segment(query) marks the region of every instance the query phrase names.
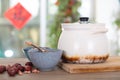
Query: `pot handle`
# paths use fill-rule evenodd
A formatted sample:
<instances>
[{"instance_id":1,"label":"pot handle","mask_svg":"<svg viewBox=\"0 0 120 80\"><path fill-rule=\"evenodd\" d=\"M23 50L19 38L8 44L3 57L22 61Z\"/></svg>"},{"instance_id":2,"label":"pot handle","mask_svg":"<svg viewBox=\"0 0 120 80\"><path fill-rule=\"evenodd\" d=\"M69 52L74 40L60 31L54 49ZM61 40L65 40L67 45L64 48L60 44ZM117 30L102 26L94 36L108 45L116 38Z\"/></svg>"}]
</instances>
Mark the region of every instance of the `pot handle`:
<instances>
[{"instance_id":1,"label":"pot handle","mask_svg":"<svg viewBox=\"0 0 120 80\"><path fill-rule=\"evenodd\" d=\"M100 30L96 31L98 30L94 31L92 31L92 35L93 34L105 33L108 32L108 29L102 29Z\"/></svg>"}]
</instances>

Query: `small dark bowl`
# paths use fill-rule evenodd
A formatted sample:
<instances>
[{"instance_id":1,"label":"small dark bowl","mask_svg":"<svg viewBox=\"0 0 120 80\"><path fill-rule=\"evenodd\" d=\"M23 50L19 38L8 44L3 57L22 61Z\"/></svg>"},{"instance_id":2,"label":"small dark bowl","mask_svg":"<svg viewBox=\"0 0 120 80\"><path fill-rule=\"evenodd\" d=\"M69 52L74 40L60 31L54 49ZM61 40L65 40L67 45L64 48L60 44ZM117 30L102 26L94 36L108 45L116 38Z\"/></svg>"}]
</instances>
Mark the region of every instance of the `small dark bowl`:
<instances>
[{"instance_id":1,"label":"small dark bowl","mask_svg":"<svg viewBox=\"0 0 120 80\"><path fill-rule=\"evenodd\" d=\"M57 65L59 62L61 58L63 51L58 49L45 48L43 48L47 50L47 52L41 52L37 50L39 49L34 48L30 48L27 52L28 59L33 63L33 65L41 71L49 71L54 70Z\"/></svg>"}]
</instances>

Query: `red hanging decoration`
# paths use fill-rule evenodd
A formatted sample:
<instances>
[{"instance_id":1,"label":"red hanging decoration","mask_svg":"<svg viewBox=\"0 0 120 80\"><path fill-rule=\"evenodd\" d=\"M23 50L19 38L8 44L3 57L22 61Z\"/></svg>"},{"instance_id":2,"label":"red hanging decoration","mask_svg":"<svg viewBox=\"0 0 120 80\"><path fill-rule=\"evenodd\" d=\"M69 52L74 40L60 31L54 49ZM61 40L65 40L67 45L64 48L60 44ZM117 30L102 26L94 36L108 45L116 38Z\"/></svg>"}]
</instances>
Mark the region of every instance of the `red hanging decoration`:
<instances>
[{"instance_id":1,"label":"red hanging decoration","mask_svg":"<svg viewBox=\"0 0 120 80\"><path fill-rule=\"evenodd\" d=\"M19 2L18 4L17 4L13 7L7 10L4 14L5 17L13 24L15 28L19 30L22 29L29 19L30 19L31 15Z\"/></svg>"}]
</instances>

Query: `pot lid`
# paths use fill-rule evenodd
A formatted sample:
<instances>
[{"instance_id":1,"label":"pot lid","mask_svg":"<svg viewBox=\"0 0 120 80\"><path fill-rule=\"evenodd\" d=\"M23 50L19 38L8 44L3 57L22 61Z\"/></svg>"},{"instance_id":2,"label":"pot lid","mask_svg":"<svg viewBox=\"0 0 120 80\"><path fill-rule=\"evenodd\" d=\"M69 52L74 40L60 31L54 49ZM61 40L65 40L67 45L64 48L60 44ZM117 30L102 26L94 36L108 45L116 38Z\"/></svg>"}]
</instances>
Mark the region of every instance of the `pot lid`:
<instances>
[{"instance_id":1,"label":"pot lid","mask_svg":"<svg viewBox=\"0 0 120 80\"><path fill-rule=\"evenodd\" d=\"M89 18L87 17L80 17L80 22L72 23L63 23L61 24L63 29L96 29L94 28L98 29L105 28L105 24L103 23L90 23L88 22Z\"/></svg>"},{"instance_id":2,"label":"pot lid","mask_svg":"<svg viewBox=\"0 0 120 80\"><path fill-rule=\"evenodd\" d=\"M98 29L105 28L105 24L101 23L93 23L95 24L90 23L86 24L74 23L62 23L61 26L62 24L62 28L67 29L96 29L94 28Z\"/></svg>"}]
</instances>

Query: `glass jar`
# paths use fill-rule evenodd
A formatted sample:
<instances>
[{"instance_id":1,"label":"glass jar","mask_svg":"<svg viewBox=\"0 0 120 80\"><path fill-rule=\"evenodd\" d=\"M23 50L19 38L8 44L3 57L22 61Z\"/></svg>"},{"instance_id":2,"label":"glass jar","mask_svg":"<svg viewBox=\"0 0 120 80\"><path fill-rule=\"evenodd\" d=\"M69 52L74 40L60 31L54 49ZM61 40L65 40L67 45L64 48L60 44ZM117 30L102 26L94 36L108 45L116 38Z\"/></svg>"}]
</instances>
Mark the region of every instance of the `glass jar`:
<instances>
[{"instance_id":1,"label":"glass jar","mask_svg":"<svg viewBox=\"0 0 120 80\"><path fill-rule=\"evenodd\" d=\"M108 49L108 42L106 34L107 30L105 27L105 24L93 24L89 23L89 24L71 23L65 23L61 24L62 26L62 32L59 39L58 44L58 49L60 49L64 50L63 57L62 55L62 59L64 62L77 63L97 63L106 61L109 56Z\"/></svg>"}]
</instances>

